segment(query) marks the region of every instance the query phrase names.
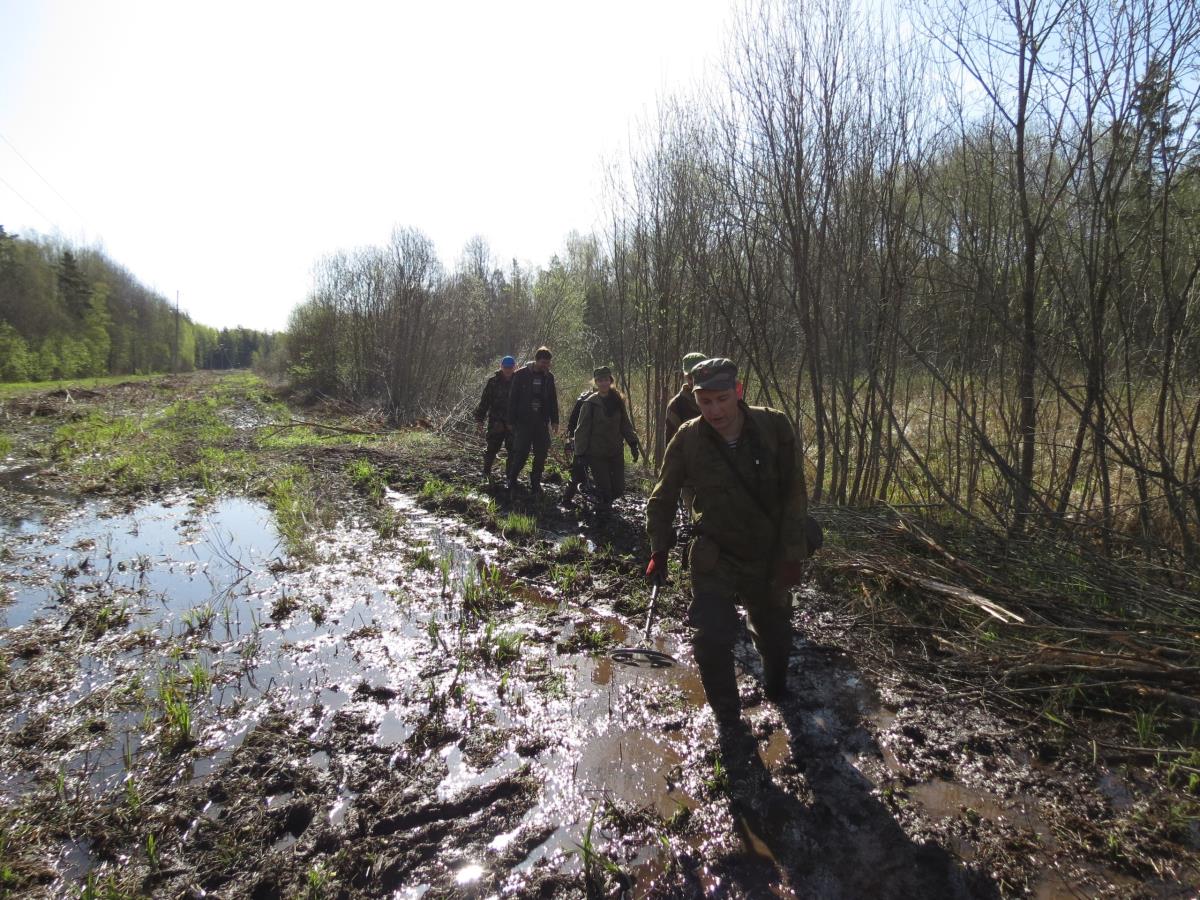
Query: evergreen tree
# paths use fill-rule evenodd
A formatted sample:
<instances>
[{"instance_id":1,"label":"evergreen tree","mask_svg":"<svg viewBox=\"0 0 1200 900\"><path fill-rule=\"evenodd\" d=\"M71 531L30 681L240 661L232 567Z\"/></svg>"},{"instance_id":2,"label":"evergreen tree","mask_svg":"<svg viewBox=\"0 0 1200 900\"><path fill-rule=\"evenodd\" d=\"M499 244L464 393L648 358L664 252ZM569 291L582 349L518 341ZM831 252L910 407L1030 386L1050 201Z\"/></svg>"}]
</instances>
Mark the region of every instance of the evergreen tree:
<instances>
[{"instance_id":1,"label":"evergreen tree","mask_svg":"<svg viewBox=\"0 0 1200 900\"><path fill-rule=\"evenodd\" d=\"M58 268L58 287L61 301L67 312L77 320L82 320L91 307L92 288L80 268L74 255L70 250L63 250Z\"/></svg>"}]
</instances>

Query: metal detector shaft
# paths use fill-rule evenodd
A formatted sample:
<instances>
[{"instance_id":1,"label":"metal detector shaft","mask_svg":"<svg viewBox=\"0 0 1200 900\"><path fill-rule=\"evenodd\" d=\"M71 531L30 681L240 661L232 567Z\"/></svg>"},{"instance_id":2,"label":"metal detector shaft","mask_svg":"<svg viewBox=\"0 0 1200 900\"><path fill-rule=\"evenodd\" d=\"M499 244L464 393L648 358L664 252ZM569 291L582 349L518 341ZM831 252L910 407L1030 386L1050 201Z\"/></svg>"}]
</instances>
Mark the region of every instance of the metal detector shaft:
<instances>
[{"instance_id":1,"label":"metal detector shaft","mask_svg":"<svg viewBox=\"0 0 1200 900\"><path fill-rule=\"evenodd\" d=\"M651 591L643 637L643 644L649 645L653 621L657 600L661 587L661 583L656 580Z\"/></svg>"},{"instance_id":2,"label":"metal detector shaft","mask_svg":"<svg viewBox=\"0 0 1200 900\"><path fill-rule=\"evenodd\" d=\"M674 657L649 647L654 614L661 584L656 581L652 588L643 639L643 645L639 647L623 647L609 653L611 659L621 664L634 667L659 669L668 668L676 664Z\"/></svg>"}]
</instances>

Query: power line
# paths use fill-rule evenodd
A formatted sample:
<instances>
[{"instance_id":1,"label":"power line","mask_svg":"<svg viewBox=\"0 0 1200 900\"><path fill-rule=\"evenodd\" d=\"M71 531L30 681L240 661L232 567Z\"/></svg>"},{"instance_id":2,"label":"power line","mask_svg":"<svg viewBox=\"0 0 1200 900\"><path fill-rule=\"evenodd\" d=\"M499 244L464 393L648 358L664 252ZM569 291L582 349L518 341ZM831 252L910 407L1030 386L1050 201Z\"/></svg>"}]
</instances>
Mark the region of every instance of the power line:
<instances>
[{"instance_id":1,"label":"power line","mask_svg":"<svg viewBox=\"0 0 1200 900\"><path fill-rule=\"evenodd\" d=\"M73 211L85 228L87 228L87 224L86 219L62 193L57 190L21 153L3 133L0 133L0 137L21 160L32 171L53 191L56 196Z\"/></svg>"},{"instance_id":2,"label":"power line","mask_svg":"<svg viewBox=\"0 0 1200 900\"><path fill-rule=\"evenodd\" d=\"M58 229L57 223L43 212L36 206L28 200L18 191L14 187L0 176L0 183L3 183L14 194L21 200L49 223L53 228Z\"/></svg>"}]
</instances>

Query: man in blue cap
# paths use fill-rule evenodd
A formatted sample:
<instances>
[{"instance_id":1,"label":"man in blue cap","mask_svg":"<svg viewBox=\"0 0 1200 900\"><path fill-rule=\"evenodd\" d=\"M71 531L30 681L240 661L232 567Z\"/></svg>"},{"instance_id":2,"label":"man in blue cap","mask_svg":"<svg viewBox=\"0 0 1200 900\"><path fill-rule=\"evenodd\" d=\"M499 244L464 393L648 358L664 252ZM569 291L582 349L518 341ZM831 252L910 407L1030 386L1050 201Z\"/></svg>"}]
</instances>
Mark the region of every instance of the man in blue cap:
<instances>
[{"instance_id":1,"label":"man in blue cap","mask_svg":"<svg viewBox=\"0 0 1200 900\"><path fill-rule=\"evenodd\" d=\"M480 431L486 435L486 446L482 472L484 480L490 482L493 467L500 447L504 446L508 456L512 455L513 431L508 422L508 404L510 388L515 370L515 361L513 356L506 356L501 360L500 367L485 383L481 399L474 412L474 418Z\"/></svg>"}]
</instances>

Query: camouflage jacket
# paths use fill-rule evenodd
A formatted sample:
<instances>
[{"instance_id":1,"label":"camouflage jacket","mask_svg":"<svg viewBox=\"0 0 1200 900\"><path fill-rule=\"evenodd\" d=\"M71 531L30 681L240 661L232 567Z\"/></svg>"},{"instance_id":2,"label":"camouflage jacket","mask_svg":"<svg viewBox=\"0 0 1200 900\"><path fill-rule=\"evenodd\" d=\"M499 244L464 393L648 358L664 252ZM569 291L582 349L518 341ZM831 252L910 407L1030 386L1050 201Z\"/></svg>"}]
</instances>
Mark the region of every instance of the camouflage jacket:
<instances>
[{"instance_id":1,"label":"camouflage jacket","mask_svg":"<svg viewBox=\"0 0 1200 900\"><path fill-rule=\"evenodd\" d=\"M618 394L607 402L601 394L597 392L587 397L581 405L579 419L573 435L576 456L592 455L599 457L622 455L622 438L632 446L638 446L638 438L629 419L623 399Z\"/></svg>"},{"instance_id":2,"label":"camouflage jacket","mask_svg":"<svg viewBox=\"0 0 1200 900\"><path fill-rule=\"evenodd\" d=\"M483 423L486 418L489 432L499 432L507 430L507 419L509 395L513 376L507 378L498 370L486 381L480 401L474 412L475 422Z\"/></svg>"},{"instance_id":3,"label":"camouflage jacket","mask_svg":"<svg viewBox=\"0 0 1200 900\"><path fill-rule=\"evenodd\" d=\"M807 556L805 525L807 502L803 466L794 429L784 413L768 408L742 405L746 423L736 448L732 449L702 417L683 423L667 448L658 481L646 506L647 528L652 552L670 549L672 528L680 495L685 486L693 491L692 516L696 531L714 540L723 552L743 561L804 560Z\"/></svg>"},{"instance_id":4,"label":"camouflage jacket","mask_svg":"<svg viewBox=\"0 0 1200 900\"><path fill-rule=\"evenodd\" d=\"M665 440L669 443L681 425L685 422L700 416L700 411L690 386L685 384L675 396L668 403L665 422Z\"/></svg>"}]
</instances>

